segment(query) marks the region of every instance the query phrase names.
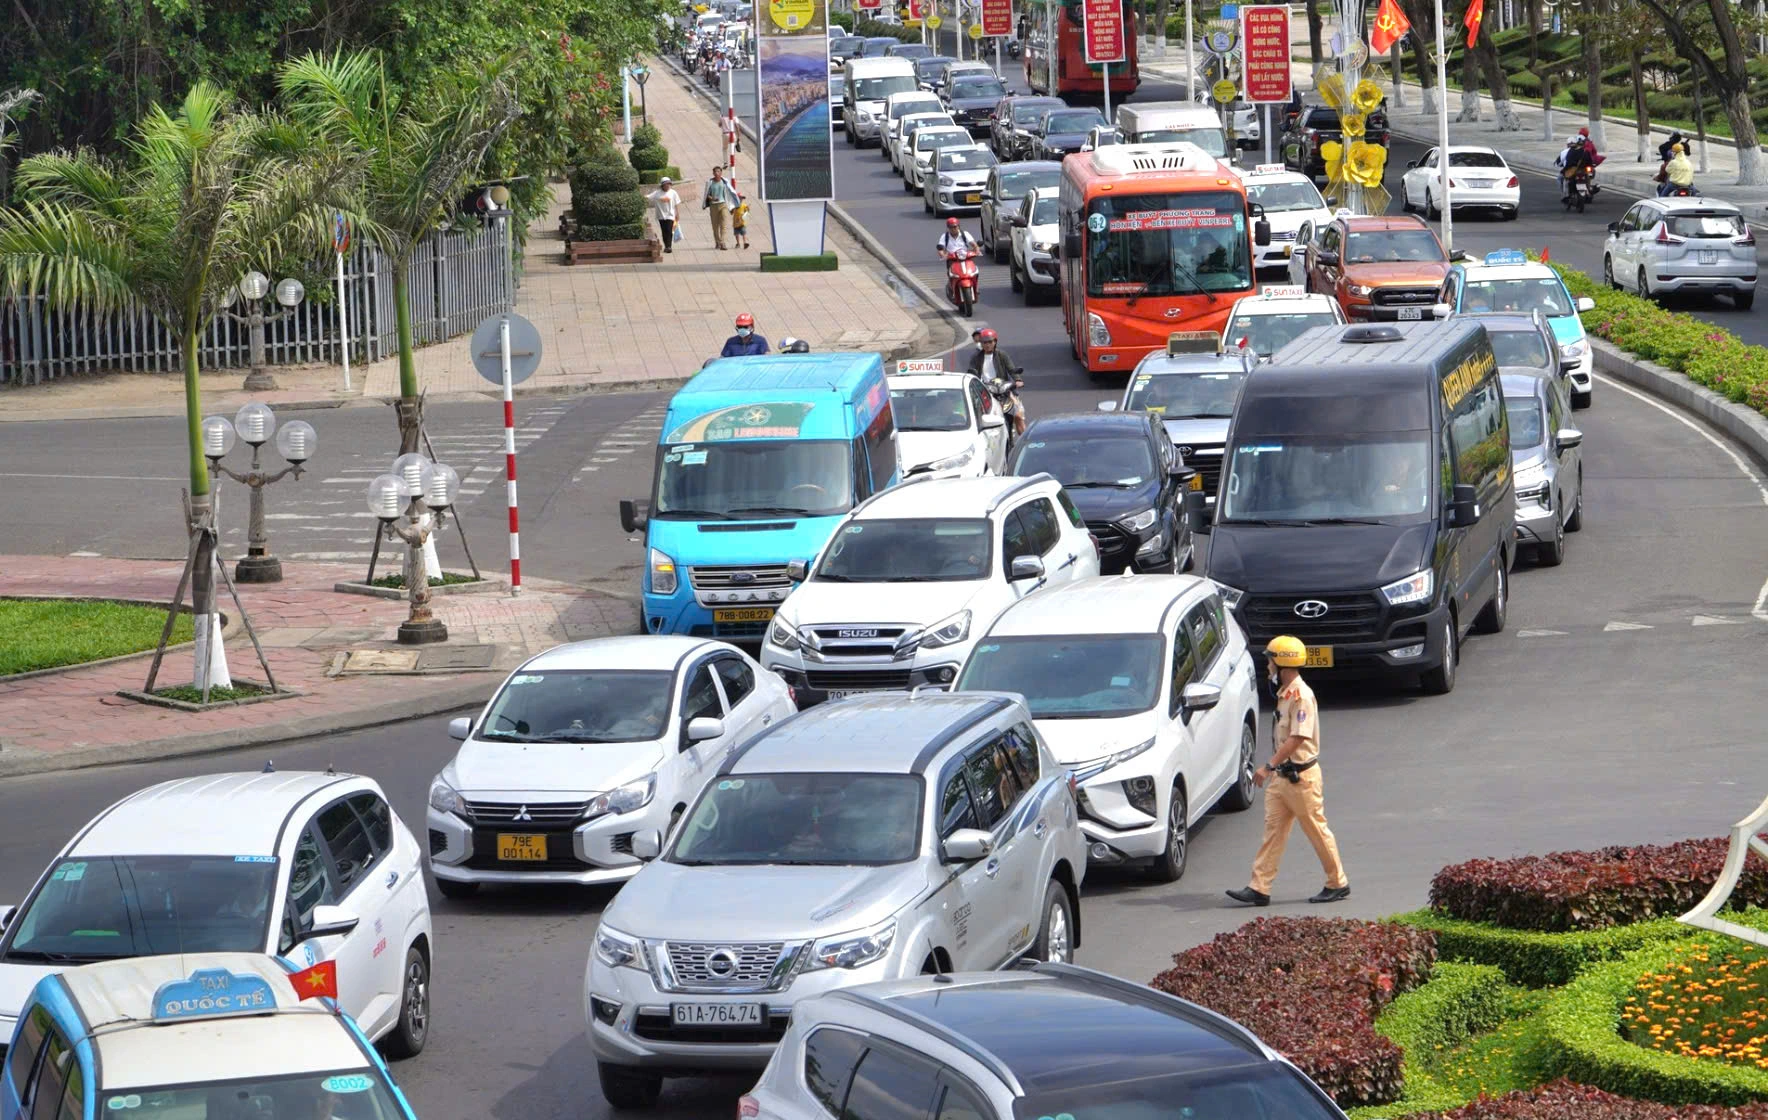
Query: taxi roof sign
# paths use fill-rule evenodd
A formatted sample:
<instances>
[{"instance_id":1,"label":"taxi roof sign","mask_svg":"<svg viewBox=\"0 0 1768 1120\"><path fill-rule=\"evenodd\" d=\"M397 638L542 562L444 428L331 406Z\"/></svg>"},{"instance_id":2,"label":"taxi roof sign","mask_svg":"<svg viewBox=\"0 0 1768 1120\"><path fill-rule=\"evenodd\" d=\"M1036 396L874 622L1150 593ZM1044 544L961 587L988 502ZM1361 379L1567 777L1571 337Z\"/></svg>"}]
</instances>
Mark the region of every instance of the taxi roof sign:
<instances>
[{"instance_id":1,"label":"taxi roof sign","mask_svg":"<svg viewBox=\"0 0 1768 1120\"><path fill-rule=\"evenodd\" d=\"M946 372L945 362L943 358L931 358L927 359L898 359L895 364L895 373L899 375L912 374L942 373Z\"/></svg>"},{"instance_id":2,"label":"taxi roof sign","mask_svg":"<svg viewBox=\"0 0 1768 1120\"><path fill-rule=\"evenodd\" d=\"M189 977L164 983L154 993L152 1001L153 1018L156 1023L170 1023L202 1018L266 1014L278 1010L278 1001L270 983L260 976L217 968L195 970Z\"/></svg>"},{"instance_id":3,"label":"taxi roof sign","mask_svg":"<svg viewBox=\"0 0 1768 1120\"><path fill-rule=\"evenodd\" d=\"M1286 165L1281 163L1267 163L1255 165L1254 173L1260 174L1281 173L1287 170Z\"/></svg>"},{"instance_id":4,"label":"taxi roof sign","mask_svg":"<svg viewBox=\"0 0 1768 1120\"><path fill-rule=\"evenodd\" d=\"M1528 263L1526 253L1518 249L1502 249L1487 253L1483 259L1483 263L1489 266L1498 266L1521 265Z\"/></svg>"},{"instance_id":5,"label":"taxi roof sign","mask_svg":"<svg viewBox=\"0 0 1768 1120\"><path fill-rule=\"evenodd\" d=\"M1220 354L1222 350L1221 336L1215 331L1172 332L1167 339L1167 355L1176 356L1186 354Z\"/></svg>"},{"instance_id":6,"label":"taxi roof sign","mask_svg":"<svg viewBox=\"0 0 1768 1120\"><path fill-rule=\"evenodd\" d=\"M1262 298L1288 298L1299 297L1307 294L1305 287L1298 285L1267 285L1259 291Z\"/></svg>"}]
</instances>

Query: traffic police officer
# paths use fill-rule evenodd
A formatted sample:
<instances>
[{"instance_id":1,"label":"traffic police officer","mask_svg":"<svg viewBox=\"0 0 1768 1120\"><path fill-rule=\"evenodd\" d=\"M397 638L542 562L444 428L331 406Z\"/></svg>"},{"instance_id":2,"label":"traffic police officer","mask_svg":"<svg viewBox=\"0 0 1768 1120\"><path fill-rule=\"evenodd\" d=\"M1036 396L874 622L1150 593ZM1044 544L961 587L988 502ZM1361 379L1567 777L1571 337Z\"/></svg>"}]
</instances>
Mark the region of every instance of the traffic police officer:
<instances>
[{"instance_id":1,"label":"traffic police officer","mask_svg":"<svg viewBox=\"0 0 1768 1120\"><path fill-rule=\"evenodd\" d=\"M1326 880L1323 890L1308 899L1312 903L1331 903L1348 897L1351 891L1323 808L1322 781L1318 764L1320 746L1317 703L1310 687L1301 679L1300 670L1306 659L1305 645L1296 637L1280 634L1266 646L1267 671L1277 688L1277 715L1273 738L1276 750L1269 762L1255 773L1254 780L1260 787L1272 782L1266 792L1264 833L1248 887L1225 892L1235 901L1260 906L1269 905L1271 885L1275 877L1293 824L1299 823L1323 866Z\"/></svg>"}]
</instances>

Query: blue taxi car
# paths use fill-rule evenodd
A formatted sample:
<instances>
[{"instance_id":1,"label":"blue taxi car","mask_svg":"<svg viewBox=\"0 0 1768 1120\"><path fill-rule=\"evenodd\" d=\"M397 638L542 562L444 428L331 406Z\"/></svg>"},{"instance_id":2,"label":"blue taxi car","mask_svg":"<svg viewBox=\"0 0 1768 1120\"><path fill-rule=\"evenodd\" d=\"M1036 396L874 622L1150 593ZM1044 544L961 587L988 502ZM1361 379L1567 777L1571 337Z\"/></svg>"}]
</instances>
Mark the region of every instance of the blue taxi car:
<instances>
[{"instance_id":1,"label":"blue taxi car","mask_svg":"<svg viewBox=\"0 0 1768 1120\"><path fill-rule=\"evenodd\" d=\"M1440 302L1448 306L1452 314L1529 314L1538 310L1546 319L1560 350L1561 361L1571 383L1571 403L1575 410L1590 406L1593 393L1593 353L1579 314L1595 307L1590 297L1573 297L1559 276L1548 264L1528 260L1521 250L1507 249L1489 253L1479 262L1463 261L1452 266L1444 281Z\"/></svg>"},{"instance_id":2,"label":"blue taxi car","mask_svg":"<svg viewBox=\"0 0 1768 1120\"><path fill-rule=\"evenodd\" d=\"M42 978L23 1006L0 1075L0 1120L52 1117L62 1120L313 1120L417 1120L382 1059L354 1023L328 1000L303 1001L284 962L261 954L205 953L131 958L86 965Z\"/></svg>"}]
</instances>

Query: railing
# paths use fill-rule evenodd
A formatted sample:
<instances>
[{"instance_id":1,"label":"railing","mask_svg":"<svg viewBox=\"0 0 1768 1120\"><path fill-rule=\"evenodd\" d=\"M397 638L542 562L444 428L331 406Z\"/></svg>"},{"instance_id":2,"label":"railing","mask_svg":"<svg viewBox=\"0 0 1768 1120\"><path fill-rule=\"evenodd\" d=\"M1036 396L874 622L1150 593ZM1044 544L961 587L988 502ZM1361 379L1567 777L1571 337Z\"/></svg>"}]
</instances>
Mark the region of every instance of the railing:
<instances>
[{"instance_id":1,"label":"railing","mask_svg":"<svg viewBox=\"0 0 1768 1120\"><path fill-rule=\"evenodd\" d=\"M58 311L41 297L0 300L0 384L36 384L73 373L176 371L180 366L176 341L169 330L137 305L103 316L84 310ZM440 342L469 332L486 316L513 306L507 222L494 222L483 228L439 232L420 242L411 262L409 290L414 340L419 345ZM351 357L356 361L374 361L397 353L392 262L371 246L359 244L344 257ZM265 359L271 365L340 362L334 258L321 269L334 296L327 302L307 299L289 316L265 325ZM204 369L244 368L250 364L247 327L218 316L202 334L198 359Z\"/></svg>"}]
</instances>

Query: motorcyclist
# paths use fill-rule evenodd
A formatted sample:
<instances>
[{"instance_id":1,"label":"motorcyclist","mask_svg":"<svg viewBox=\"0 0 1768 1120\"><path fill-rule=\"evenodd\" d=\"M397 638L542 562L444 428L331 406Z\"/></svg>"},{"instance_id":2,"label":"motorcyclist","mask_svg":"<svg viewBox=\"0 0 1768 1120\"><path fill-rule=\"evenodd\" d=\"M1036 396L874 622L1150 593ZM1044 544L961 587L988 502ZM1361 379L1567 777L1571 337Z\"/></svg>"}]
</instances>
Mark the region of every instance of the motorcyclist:
<instances>
[{"instance_id":1,"label":"motorcyclist","mask_svg":"<svg viewBox=\"0 0 1768 1120\"><path fill-rule=\"evenodd\" d=\"M1559 161L1562 171L1560 178L1560 189L1562 198L1569 197L1574 183L1581 175L1594 173L1595 165L1593 150L1583 137L1573 137L1562 152Z\"/></svg>"},{"instance_id":2,"label":"motorcyclist","mask_svg":"<svg viewBox=\"0 0 1768 1120\"><path fill-rule=\"evenodd\" d=\"M1666 182L1660 186L1659 194L1666 195L1677 192L1688 192L1692 190L1694 173L1692 165L1686 155L1684 145L1676 144L1671 147L1671 155L1665 166Z\"/></svg>"},{"instance_id":3,"label":"motorcyclist","mask_svg":"<svg viewBox=\"0 0 1768 1120\"><path fill-rule=\"evenodd\" d=\"M949 217L946 223L946 229L935 244L941 260L947 260L950 254L960 249L966 250L973 258L980 255L980 247L974 236L962 229L959 220L955 217Z\"/></svg>"},{"instance_id":4,"label":"motorcyclist","mask_svg":"<svg viewBox=\"0 0 1768 1120\"><path fill-rule=\"evenodd\" d=\"M972 333L978 349L971 357L967 367L968 372L980 378L989 389L1002 403L1004 411L1012 423L1014 436L1022 435L1026 426L1025 411L1017 391L1023 387L1022 371L1007 354L999 349L997 332L990 328L980 328Z\"/></svg>"},{"instance_id":5,"label":"motorcyclist","mask_svg":"<svg viewBox=\"0 0 1768 1120\"><path fill-rule=\"evenodd\" d=\"M735 335L726 340L720 356L724 357L764 355L769 353L769 346L765 337L754 332L754 319L752 314L745 312L735 316Z\"/></svg>"}]
</instances>

